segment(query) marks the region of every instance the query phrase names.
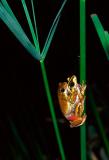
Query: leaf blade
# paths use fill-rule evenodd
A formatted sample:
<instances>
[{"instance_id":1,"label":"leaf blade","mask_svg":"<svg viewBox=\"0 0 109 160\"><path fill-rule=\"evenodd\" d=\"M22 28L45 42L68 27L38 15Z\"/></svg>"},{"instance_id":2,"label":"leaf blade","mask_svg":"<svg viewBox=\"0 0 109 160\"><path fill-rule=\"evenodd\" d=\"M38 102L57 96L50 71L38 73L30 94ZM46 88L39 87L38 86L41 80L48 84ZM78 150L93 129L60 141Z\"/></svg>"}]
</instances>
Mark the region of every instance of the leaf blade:
<instances>
[{"instance_id":1,"label":"leaf blade","mask_svg":"<svg viewBox=\"0 0 109 160\"><path fill-rule=\"evenodd\" d=\"M0 2L0 17L2 20L8 27L14 35L26 49L35 59L40 60L41 58L40 54L37 52L35 48L26 35L18 24L13 18L7 11Z\"/></svg>"}]
</instances>

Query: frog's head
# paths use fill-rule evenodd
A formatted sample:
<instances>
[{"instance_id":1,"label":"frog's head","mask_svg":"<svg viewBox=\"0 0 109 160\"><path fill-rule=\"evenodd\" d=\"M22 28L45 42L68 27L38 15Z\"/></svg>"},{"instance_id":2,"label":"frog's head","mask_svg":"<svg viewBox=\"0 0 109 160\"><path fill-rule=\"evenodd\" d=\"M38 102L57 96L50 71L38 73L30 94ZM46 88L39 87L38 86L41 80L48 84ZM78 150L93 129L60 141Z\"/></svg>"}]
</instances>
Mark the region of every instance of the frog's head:
<instances>
[{"instance_id":1,"label":"frog's head","mask_svg":"<svg viewBox=\"0 0 109 160\"><path fill-rule=\"evenodd\" d=\"M68 87L68 86L67 82L60 82L58 85L58 93L63 94L65 93Z\"/></svg>"},{"instance_id":2,"label":"frog's head","mask_svg":"<svg viewBox=\"0 0 109 160\"><path fill-rule=\"evenodd\" d=\"M67 98L68 97L71 95L71 92L67 82L60 82L58 86L58 96L63 96Z\"/></svg>"}]
</instances>

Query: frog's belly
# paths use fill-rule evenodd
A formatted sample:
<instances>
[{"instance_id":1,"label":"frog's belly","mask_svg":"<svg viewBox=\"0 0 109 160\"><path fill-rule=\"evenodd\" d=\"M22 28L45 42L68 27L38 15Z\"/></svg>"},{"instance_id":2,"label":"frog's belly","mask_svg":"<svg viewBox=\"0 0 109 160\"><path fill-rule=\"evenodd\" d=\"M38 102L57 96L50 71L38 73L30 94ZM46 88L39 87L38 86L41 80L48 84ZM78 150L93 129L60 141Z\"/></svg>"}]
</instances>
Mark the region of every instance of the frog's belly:
<instances>
[{"instance_id":1,"label":"frog's belly","mask_svg":"<svg viewBox=\"0 0 109 160\"><path fill-rule=\"evenodd\" d=\"M70 102L66 101L62 101L61 100L60 105L61 110L64 115L65 116L71 113L72 112L72 108L73 106Z\"/></svg>"}]
</instances>

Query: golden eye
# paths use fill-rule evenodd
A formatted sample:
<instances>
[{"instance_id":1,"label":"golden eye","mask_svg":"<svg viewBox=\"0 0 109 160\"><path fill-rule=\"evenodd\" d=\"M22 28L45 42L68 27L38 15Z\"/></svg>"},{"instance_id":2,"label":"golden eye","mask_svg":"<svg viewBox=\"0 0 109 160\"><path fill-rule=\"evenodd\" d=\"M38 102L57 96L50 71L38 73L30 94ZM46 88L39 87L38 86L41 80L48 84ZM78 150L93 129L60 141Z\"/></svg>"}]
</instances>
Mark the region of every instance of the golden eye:
<instances>
[{"instance_id":1,"label":"golden eye","mask_svg":"<svg viewBox=\"0 0 109 160\"><path fill-rule=\"evenodd\" d=\"M63 93L65 90L64 88L61 88L60 91L61 92Z\"/></svg>"}]
</instances>

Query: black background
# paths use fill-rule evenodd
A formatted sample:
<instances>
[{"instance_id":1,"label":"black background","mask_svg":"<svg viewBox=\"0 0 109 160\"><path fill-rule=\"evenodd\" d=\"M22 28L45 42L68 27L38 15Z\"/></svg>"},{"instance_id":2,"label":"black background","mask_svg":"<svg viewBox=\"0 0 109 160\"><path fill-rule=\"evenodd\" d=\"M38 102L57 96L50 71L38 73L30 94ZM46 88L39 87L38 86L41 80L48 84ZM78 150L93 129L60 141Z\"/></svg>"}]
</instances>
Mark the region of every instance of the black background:
<instances>
[{"instance_id":1,"label":"black background","mask_svg":"<svg viewBox=\"0 0 109 160\"><path fill-rule=\"evenodd\" d=\"M0 122L0 159L12 159L12 147L17 151L16 155L22 152L13 134L9 121L12 121L16 127L19 135L26 147L29 155L28 159L36 159L37 150L35 144L40 144L43 154L50 156L52 160L60 157L52 123L50 120L50 113L44 88L40 65L40 63L32 57L18 41L8 29L2 21L0 21L0 52L1 57L0 59L1 69L0 73L1 85L0 89L1 93ZM57 120L64 118L59 108L57 96L57 89L59 81L66 81L66 78L74 74L79 78L80 49L79 44L79 1L75 0L68 0L62 13L61 18L52 42L45 60L45 64L49 83L55 109ZM86 52L87 90L91 87L95 87L100 91L101 97L95 96L98 104L101 105L103 121L106 128L104 129L108 130L108 125L109 120L108 115L108 104L109 77L108 75L109 63L90 17L91 14L96 13L98 16L105 30L108 30L109 26L108 5L108 1L104 0L103 2L98 0L86 1ZM40 0L35 3L36 14L40 45L42 50L45 41L49 30L55 16L62 2L46 0L47 1ZM68 160L73 159L75 160L80 159L80 128L70 129L66 121L65 123L58 123L63 144ZM32 40L29 29L21 3L18 1L10 0L9 3L13 11L30 39ZM95 124L96 128L96 121L91 110L90 104L87 97L87 102L86 107L88 115L86 125ZM103 109L100 101L105 102L107 107ZM28 1L26 6L30 7L30 2ZM105 115L107 112L107 118Z\"/></svg>"}]
</instances>

